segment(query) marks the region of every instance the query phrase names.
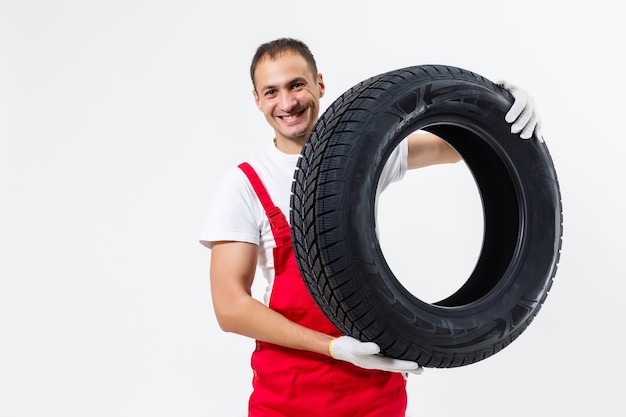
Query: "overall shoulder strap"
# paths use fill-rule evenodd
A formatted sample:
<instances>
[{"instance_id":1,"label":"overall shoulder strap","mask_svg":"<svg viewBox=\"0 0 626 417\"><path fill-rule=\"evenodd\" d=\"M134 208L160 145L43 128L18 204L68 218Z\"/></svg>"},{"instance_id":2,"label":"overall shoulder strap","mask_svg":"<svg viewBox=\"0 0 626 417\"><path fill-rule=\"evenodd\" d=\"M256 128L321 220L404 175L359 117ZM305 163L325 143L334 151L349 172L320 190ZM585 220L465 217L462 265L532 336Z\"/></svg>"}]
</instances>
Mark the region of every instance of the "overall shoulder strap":
<instances>
[{"instance_id":1,"label":"overall shoulder strap","mask_svg":"<svg viewBox=\"0 0 626 417\"><path fill-rule=\"evenodd\" d=\"M244 173L247 177L264 209L267 217L269 221L272 232L278 246L286 243L291 240L289 225L282 211L276 206L275 206L264 185L256 172L251 165L246 162L239 164L238 166Z\"/></svg>"}]
</instances>

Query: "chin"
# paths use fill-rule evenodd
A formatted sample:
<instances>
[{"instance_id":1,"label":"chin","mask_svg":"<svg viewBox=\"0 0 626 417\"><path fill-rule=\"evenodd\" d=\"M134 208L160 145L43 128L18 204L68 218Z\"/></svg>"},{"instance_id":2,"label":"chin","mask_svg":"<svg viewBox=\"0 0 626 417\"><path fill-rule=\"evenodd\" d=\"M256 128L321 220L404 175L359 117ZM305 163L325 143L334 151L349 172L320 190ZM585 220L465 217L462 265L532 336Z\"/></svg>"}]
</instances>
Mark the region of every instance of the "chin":
<instances>
[{"instance_id":1,"label":"chin","mask_svg":"<svg viewBox=\"0 0 626 417\"><path fill-rule=\"evenodd\" d=\"M307 136L307 134L308 130L304 129L300 129L296 130L292 130L288 132L283 132L284 137L285 137L291 140L296 140Z\"/></svg>"}]
</instances>

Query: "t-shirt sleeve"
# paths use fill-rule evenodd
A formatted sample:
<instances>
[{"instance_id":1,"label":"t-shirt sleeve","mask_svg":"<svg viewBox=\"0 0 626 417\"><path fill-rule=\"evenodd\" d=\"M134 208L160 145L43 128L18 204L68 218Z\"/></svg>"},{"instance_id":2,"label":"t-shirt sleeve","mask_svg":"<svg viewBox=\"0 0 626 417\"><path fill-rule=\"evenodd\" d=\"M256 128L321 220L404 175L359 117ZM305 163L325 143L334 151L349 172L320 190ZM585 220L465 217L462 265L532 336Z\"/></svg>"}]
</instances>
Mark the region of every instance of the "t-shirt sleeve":
<instances>
[{"instance_id":1,"label":"t-shirt sleeve","mask_svg":"<svg viewBox=\"0 0 626 417\"><path fill-rule=\"evenodd\" d=\"M238 241L259 244L259 205L250 184L240 168L234 168L226 173L215 193L211 201L205 222L200 237L199 242L210 249L216 241Z\"/></svg>"},{"instance_id":2,"label":"t-shirt sleeve","mask_svg":"<svg viewBox=\"0 0 626 417\"><path fill-rule=\"evenodd\" d=\"M378 193L382 192L388 185L394 182L399 181L403 178L407 170L408 146L408 142L405 138L394 150L389 157L384 167L379 180Z\"/></svg>"}]
</instances>

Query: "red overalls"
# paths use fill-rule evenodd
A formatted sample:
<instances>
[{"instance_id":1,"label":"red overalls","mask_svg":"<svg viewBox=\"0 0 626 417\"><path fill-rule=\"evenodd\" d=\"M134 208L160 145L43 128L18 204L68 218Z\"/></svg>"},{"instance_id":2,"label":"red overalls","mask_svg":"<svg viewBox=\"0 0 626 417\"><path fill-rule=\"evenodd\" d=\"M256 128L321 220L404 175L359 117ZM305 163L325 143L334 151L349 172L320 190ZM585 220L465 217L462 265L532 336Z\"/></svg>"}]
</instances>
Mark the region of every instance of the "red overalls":
<instances>
[{"instance_id":1,"label":"red overalls","mask_svg":"<svg viewBox=\"0 0 626 417\"><path fill-rule=\"evenodd\" d=\"M249 403L249 417L404 417L407 404L406 381L401 374L359 368L350 363L312 352L287 348L257 340L255 351L252 355L251 363L253 370L253 390ZM306 327L337 337L342 335L324 315L312 298L301 277L293 251L289 225L283 213L273 203L260 179L250 165L244 163L239 166L247 176L266 212L277 246L273 251L275 276L269 306L289 319Z\"/></svg>"}]
</instances>

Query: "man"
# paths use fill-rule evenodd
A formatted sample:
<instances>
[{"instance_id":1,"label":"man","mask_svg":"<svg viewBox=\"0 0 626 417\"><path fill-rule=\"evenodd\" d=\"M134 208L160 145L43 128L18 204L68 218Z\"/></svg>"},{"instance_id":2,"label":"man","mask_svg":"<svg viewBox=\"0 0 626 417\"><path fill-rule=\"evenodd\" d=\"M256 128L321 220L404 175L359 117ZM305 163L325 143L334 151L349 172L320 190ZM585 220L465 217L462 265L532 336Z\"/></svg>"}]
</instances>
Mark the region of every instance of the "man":
<instances>
[{"instance_id":1,"label":"man","mask_svg":"<svg viewBox=\"0 0 626 417\"><path fill-rule=\"evenodd\" d=\"M250 68L255 103L275 132L274 143L250 162L228 172L215 196L200 242L211 249L210 277L213 304L219 325L224 331L237 333L258 340L252 357L253 389L249 404L249 417L334 416L403 417L407 406L406 373L422 373L418 363L381 357L378 345L341 335L315 304L302 282L293 254L287 221L292 180L300 152L319 115L321 99L326 88L309 48L301 41L283 38L259 46ZM411 134L390 157L381 179L383 184L400 179L406 170L461 160L459 154L443 140L429 133ZM528 139L539 124L526 94L518 90L513 93L518 97L507 117L515 121L511 129ZM257 266L262 270L269 284L263 304L250 295Z\"/></svg>"}]
</instances>

